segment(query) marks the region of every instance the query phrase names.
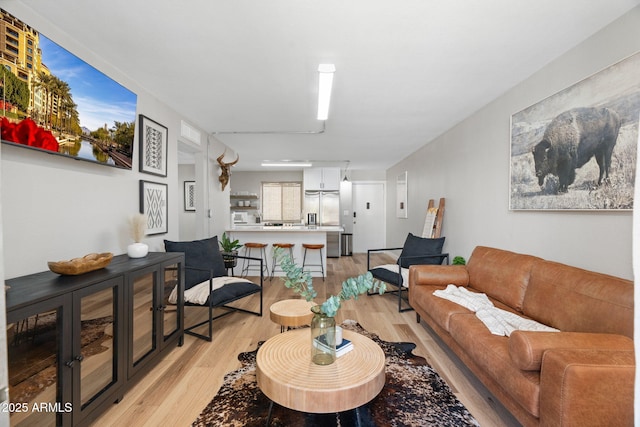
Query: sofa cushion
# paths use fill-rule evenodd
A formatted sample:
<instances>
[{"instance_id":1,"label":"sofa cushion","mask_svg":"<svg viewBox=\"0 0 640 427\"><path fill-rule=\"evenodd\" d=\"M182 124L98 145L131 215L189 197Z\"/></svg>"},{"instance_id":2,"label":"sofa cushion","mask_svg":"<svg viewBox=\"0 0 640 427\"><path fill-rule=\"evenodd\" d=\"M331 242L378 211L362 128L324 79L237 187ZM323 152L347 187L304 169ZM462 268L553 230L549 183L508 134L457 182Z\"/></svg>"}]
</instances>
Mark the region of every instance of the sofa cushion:
<instances>
[{"instance_id":1,"label":"sofa cushion","mask_svg":"<svg viewBox=\"0 0 640 427\"><path fill-rule=\"evenodd\" d=\"M420 285L424 284L429 285L441 285L445 286L451 284L458 286L468 286L469 278L468 272L465 265L431 265L427 266L421 265L414 265L409 268L409 281L411 285Z\"/></svg>"},{"instance_id":2,"label":"sofa cushion","mask_svg":"<svg viewBox=\"0 0 640 427\"><path fill-rule=\"evenodd\" d=\"M525 255L498 249L479 246L474 249L467 266L469 273L469 285L481 292L502 302L518 311L522 312L523 302L532 266L535 262L542 259L529 255Z\"/></svg>"},{"instance_id":3,"label":"sofa cushion","mask_svg":"<svg viewBox=\"0 0 640 427\"><path fill-rule=\"evenodd\" d=\"M210 278L210 276L215 277L225 276L227 272L221 255L219 249L217 236L201 240L173 242L175 241L164 240L165 248L166 252L183 252L185 255L185 290L190 288Z\"/></svg>"},{"instance_id":4,"label":"sofa cushion","mask_svg":"<svg viewBox=\"0 0 640 427\"><path fill-rule=\"evenodd\" d=\"M411 305L415 307L419 307L425 311L438 325L446 331L449 331L449 322L452 315L457 314L468 314L472 312L460 305L433 295L433 291L445 289L445 286L437 286L427 285L413 286L409 287L409 296Z\"/></svg>"},{"instance_id":5,"label":"sofa cushion","mask_svg":"<svg viewBox=\"0 0 640 427\"><path fill-rule=\"evenodd\" d=\"M442 249L445 241L445 237L435 238L422 238L409 233L406 239L400 256L397 262L404 268L408 268L412 265L417 264L427 265L432 264L441 264L443 259L436 257L431 257L428 255L438 255L442 254Z\"/></svg>"},{"instance_id":6,"label":"sofa cushion","mask_svg":"<svg viewBox=\"0 0 640 427\"><path fill-rule=\"evenodd\" d=\"M625 336L612 334L579 333L565 332L538 332L514 331L509 338L509 352L512 360L520 369L525 370L540 371L542 359L546 351L550 349L577 349L634 350L633 340Z\"/></svg>"},{"instance_id":7,"label":"sofa cushion","mask_svg":"<svg viewBox=\"0 0 640 427\"><path fill-rule=\"evenodd\" d=\"M454 314L450 320L450 332L452 337L467 353L481 369L498 383L505 393L509 395L533 416L539 417L539 392L540 372L532 371L524 371L518 368L510 359L508 344L509 338L492 334L480 320L473 314Z\"/></svg>"},{"instance_id":8,"label":"sofa cushion","mask_svg":"<svg viewBox=\"0 0 640 427\"><path fill-rule=\"evenodd\" d=\"M549 261L538 261L533 267L523 306L524 314L543 323L567 332L589 332L618 334L633 338L634 304L633 285L631 281Z\"/></svg>"},{"instance_id":9,"label":"sofa cushion","mask_svg":"<svg viewBox=\"0 0 640 427\"><path fill-rule=\"evenodd\" d=\"M258 285L251 282L244 282L236 282L230 283L212 292L209 298L211 298L211 306L216 307L221 306L247 296L261 291L261 287ZM204 305L210 304L209 303L208 299Z\"/></svg>"},{"instance_id":10,"label":"sofa cushion","mask_svg":"<svg viewBox=\"0 0 640 427\"><path fill-rule=\"evenodd\" d=\"M375 279L377 279L396 286L400 286L409 287L408 279L405 284L405 278L408 277L408 269L402 268L397 264L386 264L384 265L378 266L370 270L369 270Z\"/></svg>"}]
</instances>

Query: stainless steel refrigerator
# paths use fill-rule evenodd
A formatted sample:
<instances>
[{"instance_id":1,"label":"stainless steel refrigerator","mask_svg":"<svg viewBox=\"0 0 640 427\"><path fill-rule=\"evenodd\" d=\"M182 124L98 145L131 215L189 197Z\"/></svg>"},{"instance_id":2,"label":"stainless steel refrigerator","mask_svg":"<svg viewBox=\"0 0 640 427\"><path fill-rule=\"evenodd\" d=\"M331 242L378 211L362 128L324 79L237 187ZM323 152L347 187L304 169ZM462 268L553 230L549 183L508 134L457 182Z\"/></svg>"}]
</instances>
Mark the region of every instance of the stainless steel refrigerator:
<instances>
[{"instance_id":1,"label":"stainless steel refrigerator","mask_svg":"<svg viewBox=\"0 0 640 427\"><path fill-rule=\"evenodd\" d=\"M340 226L340 195L339 191L310 191L305 191L304 206L304 216L306 219L308 213L313 213L317 214L317 222L319 226ZM327 257L340 257L340 232L327 232Z\"/></svg>"}]
</instances>

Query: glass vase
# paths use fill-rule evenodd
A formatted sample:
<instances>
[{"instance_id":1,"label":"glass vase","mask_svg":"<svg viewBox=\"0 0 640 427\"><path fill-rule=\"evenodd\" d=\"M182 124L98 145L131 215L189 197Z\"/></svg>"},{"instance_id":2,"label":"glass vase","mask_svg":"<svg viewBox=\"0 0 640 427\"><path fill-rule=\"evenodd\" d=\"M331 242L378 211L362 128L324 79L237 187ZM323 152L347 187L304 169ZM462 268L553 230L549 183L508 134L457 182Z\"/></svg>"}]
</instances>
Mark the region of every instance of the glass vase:
<instances>
[{"instance_id":1,"label":"glass vase","mask_svg":"<svg viewBox=\"0 0 640 427\"><path fill-rule=\"evenodd\" d=\"M335 318L328 316L320 311L320 306L315 306L311 308L314 315L311 321L311 359L313 363L320 365L328 365L334 362L336 358L335 339Z\"/></svg>"}]
</instances>

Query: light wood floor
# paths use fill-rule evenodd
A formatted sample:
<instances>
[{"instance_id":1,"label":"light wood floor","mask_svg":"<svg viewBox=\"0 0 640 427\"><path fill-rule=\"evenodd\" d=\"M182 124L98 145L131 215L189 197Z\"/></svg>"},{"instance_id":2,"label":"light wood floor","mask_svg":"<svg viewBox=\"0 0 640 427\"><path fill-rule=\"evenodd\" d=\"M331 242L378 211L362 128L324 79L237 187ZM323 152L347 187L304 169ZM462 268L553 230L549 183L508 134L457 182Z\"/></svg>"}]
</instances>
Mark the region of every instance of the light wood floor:
<instances>
[{"instance_id":1,"label":"light wood floor","mask_svg":"<svg viewBox=\"0 0 640 427\"><path fill-rule=\"evenodd\" d=\"M276 278L271 282L265 281L264 306L264 316L258 317L237 312L214 321L214 339L211 343L186 335L184 345L171 351L156 368L125 394L124 399L102 415L93 425L98 426L156 426L160 425L183 426L191 425L217 392L222 383L224 375L241 366L236 356L241 352L254 350L259 342L279 333L280 327L269 320L269 305L279 300L294 297L293 293L282 285L282 281ZM415 312L398 313L396 295L372 296L365 295L354 301L345 302L339 312L336 320L356 319L365 329L379 335L381 339L389 341L407 341L415 343L417 347L414 353L423 356L447 382L459 399L469 410L482 426L513 426L518 424L494 398L424 324L416 324ZM328 260L328 276L324 282L319 278L314 279L314 286L319 293L317 301L323 302L327 294L335 294L344 279L366 272L366 254L355 254L354 256ZM194 311L206 311L187 307L186 324L192 324ZM376 265L391 259L379 254Z\"/></svg>"}]
</instances>

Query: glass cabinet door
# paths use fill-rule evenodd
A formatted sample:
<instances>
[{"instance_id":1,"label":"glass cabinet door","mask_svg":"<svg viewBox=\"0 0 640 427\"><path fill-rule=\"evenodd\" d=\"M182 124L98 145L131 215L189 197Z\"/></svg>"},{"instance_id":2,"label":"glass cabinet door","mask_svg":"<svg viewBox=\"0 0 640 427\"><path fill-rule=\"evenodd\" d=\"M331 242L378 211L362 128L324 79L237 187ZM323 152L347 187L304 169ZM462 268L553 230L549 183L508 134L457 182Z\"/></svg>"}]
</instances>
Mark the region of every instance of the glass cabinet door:
<instances>
[{"instance_id":1,"label":"glass cabinet door","mask_svg":"<svg viewBox=\"0 0 640 427\"><path fill-rule=\"evenodd\" d=\"M158 282L158 271L156 267L152 269L144 269L132 274L128 289L129 295L130 312L128 338L129 336L129 365L130 371L144 360L146 356L151 354L155 351L157 347L155 315L158 305L156 301L156 292L154 291Z\"/></svg>"},{"instance_id":2,"label":"glass cabinet door","mask_svg":"<svg viewBox=\"0 0 640 427\"><path fill-rule=\"evenodd\" d=\"M180 315L177 302L179 297L178 290L179 276L181 272L181 265L177 263L163 267L163 286L161 290L162 311L163 321L163 340L170 338L173 334L177 332L179 328Z\"/></svg>"},{"instance_id":3,"label":"glass cabinet door","mask_svg":"<svg viewBox=\"0 0 640 427\"><path fill-rule=\"evenodd\" d=\"M29 311L7 313L7 345L10 401L7 408L10 413L10 425L15 426L49 426L61 425L65 405L71 405L71 395L63 390L62 386L65 382L62 376L72 377L61 364L63 346L61 341L64 330L70 330L71 324L63 315L64 299L60 297L34 307L28 307Z\"/></svg>"},{"instance_id":4,"label":"glass cabinet door","mask_svg":"<svg viewBox=\"0 0 640 427\"><path fill-rule=\"evenodd\" d=\"M105 394L122 379L118 364L118 350L122 335L119 330L121 320L118 315L122 302L122 278L109 280L76 293L74 297L74 326L79 333L74 333L74 350L71 359L65 363L78 366L77 372L79 387L74 386L74 402L76 407L74 413L74 420L79 410L84 410L89 404Z\"/></svg>"}]
</instances>

